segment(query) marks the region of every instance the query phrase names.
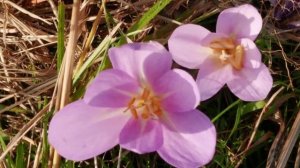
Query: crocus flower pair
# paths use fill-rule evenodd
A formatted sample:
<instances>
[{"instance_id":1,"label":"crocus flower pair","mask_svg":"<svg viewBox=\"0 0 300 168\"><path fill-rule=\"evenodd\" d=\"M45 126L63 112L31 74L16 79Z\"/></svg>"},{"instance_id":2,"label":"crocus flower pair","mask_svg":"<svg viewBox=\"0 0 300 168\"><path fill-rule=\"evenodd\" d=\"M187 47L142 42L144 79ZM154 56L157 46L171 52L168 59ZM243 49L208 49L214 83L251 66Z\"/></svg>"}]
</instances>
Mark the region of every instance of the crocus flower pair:
<instances>
[{"instance_id":1,"label":"crocus flower pair","mask_svg":"<svg viewBox=\"0 0 300 168\"><path fill-rule=\"evenodd\" d=\"M200 101L200 95L196 84L193 78L185 71L178 69L171 70L172 58L169 52L160 44L156 42L151 42L147 43L135 43L124 45L119 48L111 48L109 51L109 57L112 63L113 69L102 71L93 81L88 87L82 100L78 100L68 105L58 112L53 118L49 127L49 141L62 157L72 160L79 161L91 158L107 151L118 144L123 148L140 154L157 151L161 158L170 164L176 167L198 167L207 164L212 158L215 152L216 138L216 133L215 128L208 117L196 108Z\"/></svg>"},{"instance_id":2,"label":"crocus flower pair","mask_svg":"<svg viewBox=\"0 0 300 168\"><path fill-rule=\"evenodd\" d=\"M200 69L196 81L201 94L201 100L206 100L210 98L214 95L226 84L233 93L239 98L246 101L256 101L265 99L272 87L273 81L270 73L267 67L261 62L261 53L253 41L258 35L262 27L262 20L261 16L253 6L245 4L241 6L227 9L221 12L217 20L216 33L213 33L201 26L197 25L189 24L178 27L171 36L168 42L170 51L175 62L185 67L193 69Z\"/></svg>"},{"instance_id":3,"label":"crocus flower pair","mask_svg":"<svg viewBox=\"0 0 300 168\"><path fill-rule=\"evenodd\" d=\"M121 147L140 154L157 151L160 157L173 166L186 168L203 166L211 160L215 152L216 140L216 129L207 116L196 108L201 100L206 100L215 94L226 83L235 95L244 100L252 101L265 98L272 85L272 79L268 70L261 60L261 54L253 42L262 27L262 20L255 8L249 5L243 6L227 9L220 14L217 25L217 33L212 33L200 26L190 24L181 26L174 31L169 40L169 47L170 53L160 44L156 42L127 44L117 48L112 48L108 51L113 68L101 72L88 87L83 98L68 105L57 113L53 118L49 127L49 141L62 156L68 159L78 161L88 159L105 152L119 144ZM185 71L178 69L171 70L172 58L179 64L189 68L201 68L196 81Z\"/></svg>"}]
</instances>

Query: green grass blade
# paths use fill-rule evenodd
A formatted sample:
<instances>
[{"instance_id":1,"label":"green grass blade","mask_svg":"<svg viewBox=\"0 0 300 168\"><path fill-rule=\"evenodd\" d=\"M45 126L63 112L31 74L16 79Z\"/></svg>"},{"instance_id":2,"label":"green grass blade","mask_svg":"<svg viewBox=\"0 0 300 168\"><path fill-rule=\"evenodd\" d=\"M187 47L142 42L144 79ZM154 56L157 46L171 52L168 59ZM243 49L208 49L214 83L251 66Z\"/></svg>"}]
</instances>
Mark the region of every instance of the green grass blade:
<instances>
[{"instance_id":1,"label":"green grass blade","mask_svg":"<svg viewBox=\"0 0 300 168\"><path fill-rule=\"evenodd\" d=\"M113 17L108 11L105 4L103 4L103 11L106 24L107 27L110 31L112 26L110 25L116 24L113 18ZM105 2L104 0L103 2Z\"/></svg>"},{"instance_id":2,"label":"green grass blade","mask_svg":"<svg viewBox=\"0 0 300 168\"><path fill-rule=\"evenodd\" d=\"M242 101L238 100L236 101L230 105L216 116L212 119L212 122L215 122L217 120L228 111L232 108L237 105Z\"/></svg>"},{"instance_id":3,"label":"green grass blade","mask_svg":"<svg viewBox=\"0 0 300 168\"><path fill-rule=\"evenodd\" d=\"M108 50L106 50L102 61L101 62L100 66L98 67L97 74L102 71L110 67L111 67L111 63L109 59L108 58L107 53L108 55Z\"/></svg>"},{"instance_id":4,"label":"green grass blade","mask_svg":"<svg viewBox=\"0 0 300 168\"><path fill-rule=\"evenodd\" d=\"M252 102L248 103L242 107L241 115L244 115L252 112L257 110L261 110L266 104L266 102L264 101L259 101L255 102Z\"/></svg>"},{"instance_id":5,"label":"green grass blade","mask_svg":"<svg viewBox=\"0 0 300 168\"><path fill-rule=\"evenodd\" d=\"M132 32L137 31L144 28L151 20L157 16L159 12L165 8L171 1L172 0L161 0L157 2L144 14L143 15L135 24L130 27L127 33L127 34ZM118 44L120 45L125 43L126 42L126 38L124 37L122 38L121 38Z\"/></svg>"},{"instance_id":6,"label":"green grass blade","mask_svg":"<svg viewBox=\"0 0 300 168\"><path fill-rule=\"evenodd\" d=\"M15 164L13 162L12 157L11 159L10 155L6 155L6 161L8 165L12 168L16 167L15 166ZM2 136L3 135L0 135L0 139L1 149L3 152L6 148L6 145Z\"/></svg>"},{"instance_id":7,"label":"green grass blade","mask_svg":"<svg viewBox=\"0 0 300 168\"><path fill-rule=\"evenodd\" d=\"M60 166L63 168L74 168L75 166L74 162L72 161L68 161L70 160L67 161L63 164Z\"/></svg>"},{"instance_id":8,"label":"green grass blade","mask_svg":"<svg viewBox=\"0 0 300 168\"><path fill-rule=\"evenodd\" d=\"M237 110L236 115L235 122L233 128L232 128L230 133L227 139L226 143L227 143L236 130L237 130L241 120L242 111L242 107L243 108L241 104L239 104L239 106Z\"/></svg>"},{"instance_id":9,"label":"green grass blade","mask_svg":"<svg viewBox=\"0 0 300 168\"><path fill-rule=\"evenodd\" d=\"M88 59L84 63L80 68L76 74L74 75L73 84L73 86L76 82L77 83L80 78L80 77L85 71L86 70L91 66L95 59L100 58L107 48L111 42L111 37L107 36L95 50Z\"/></svg>"},{"instance_id":10,"label":"green grass blade","mask_svg":"<svg viewBox=\"0 0 300 168\"><path fill-rule=\"evenodd\" d=\"M58 33L57 50L57 69L59 72L60 66L61 66L64 54L64 49L65 51L64 44L64 35L65 17L65 9L64 2L60 1L58 7Z\"/></svg>"},{"instance_id":11,"label":"green grass blade","mask_svg":"<svg viewBox=\"0 0 300 168\"><path fill-rule=\"evenodd\" d=\"M17 148L16 164L16 168L22 168L26 167L25 158L25 154L24 147L23 143L20 143Z\"/></svg>"},{"instance_id":12,"label":"green grass blade","mask_svg":"<svg viewBox=\"0 0 300 168\"><path fill-rule=\"evenodd\" d=\"M108 48L112 42L113 43L116 39L112 37L114 35L121 25L121 22L120 24L116 25L110 34L104 38L100 44L93 52L89 57L83 64L80 68L74 75L73 81L73 85L75 85L78 81L80 78L88 68L92 65L94 61L102 56L108 49Z\"/></svg>"},{"instance_id":13,"label":"green grass blade","mask_svg":"<svg viewBox=\"0 0 300 168\"><path fill-rule=\"evenodd\" d=\"M141 19L134 24L128 31L128 33L139 30L143 28L163 9L172 1L170 0L161 0L157 2L141 17Z\"/></svg>"}]
</instances>

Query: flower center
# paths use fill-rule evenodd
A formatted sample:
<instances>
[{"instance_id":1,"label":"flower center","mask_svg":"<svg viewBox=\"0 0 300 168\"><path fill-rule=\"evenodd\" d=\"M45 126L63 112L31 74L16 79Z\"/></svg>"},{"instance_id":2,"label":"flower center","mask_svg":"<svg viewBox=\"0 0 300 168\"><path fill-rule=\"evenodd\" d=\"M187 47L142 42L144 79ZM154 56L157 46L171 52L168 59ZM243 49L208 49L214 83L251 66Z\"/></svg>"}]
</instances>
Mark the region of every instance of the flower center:
<instances>
[{"instance_id":1,"label":"flower center","mask_svg":"<svg viewBox=\"0 0 300 168\"><path fill-rule=\"evenodd\" d=\"M237 70L241 70L243 67L244 51L244 47L241 45L236 45L233 38L220 38L211 42L209 46L211 48L214 50L214 53L219 59L222 63L223 64L230 64Z\"/></svg>"},{"instance_id":2,"label":"flower center","mask_svg":"<svg viewBox=\"0 0 300 168\"><path fill-rule=\"evenodd\" d=\"M128 107L126 111L130 111L134 118L136 119L140 118L145 119L158 119L162 114L162 110L160 105L160 101L159 97L155 96L148 88L144 88L142 92L142 94L132 98L130 102L128 103Z\"/></svg>"}]
</instances>

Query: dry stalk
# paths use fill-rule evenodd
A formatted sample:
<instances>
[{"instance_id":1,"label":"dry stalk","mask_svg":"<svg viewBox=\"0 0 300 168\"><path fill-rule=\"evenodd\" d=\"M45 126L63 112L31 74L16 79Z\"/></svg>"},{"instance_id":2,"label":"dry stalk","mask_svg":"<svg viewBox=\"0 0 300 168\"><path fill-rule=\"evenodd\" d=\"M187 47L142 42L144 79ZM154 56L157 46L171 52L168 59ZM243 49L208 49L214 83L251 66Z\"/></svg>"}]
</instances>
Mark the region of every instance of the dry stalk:
<instances>
[{"instance_id":1,"label":"dry stalk","mask_svg":"<svg viewBox=\"0 0 300 168\"><path fill-rule=\"evenodd\" d=\"M281 144L283 134L285 127L284 121L281 118L280 111L278 110L281 105L289 99L295 96L294 94L288 94L283 96L278 100L277 100L274 102L276 111L271 119L276 122L280 125L280 129L276 136L271 148L269 151L269 153L266 167L275 167L277 159L275 158L278 158L277 154L281 152L279 151L278 153L278 149ZM252 148L256 146L260 140L258 140L252 145L251 143L250 146L246 148L235 157L237 157L243 155L247 152ZM274 96L278 95L278 94L281 90L280 88L271 98L267 104L264 106L270 106L271 100L276 98ZM239 167L242 162L242 160L240 160L235 167ZM261 113L265 113L267 111L263 109ZM259 117L260 119L257 120L256 125L258 121L259 120L261 121L262 117ZM272 135L273 134L270 132L268 132L272 134L269 135ZM257 130L256 128L254 131ZM253 136L253 135L254 134L250 135Z\"/></svg>"},{"instance_id":2,"label":"dry stalk","mask_svg":"<svg viewBox=\"0 0 300 168\"><path fill-rule=\"evenodd\" d=\"M48 21L47 20L42 18L35 14L31 12L30 12L27 10L14 3L13 2L8 0L4 0L4 3L11 6L12 7L18 10L23 13L28 15L33 18L37 19L49 25L52 25L52 23Z\"/></svg>"},{"instance_id":3,"label":"dry stalk","mask_svg":"<svg viewBox=\"0 0 300 168\"><path fill-rule=\"evenodd\" d=\"M26 52L37 49L43 47L44 47L55 44L58 42L56 41L52 41L54 42L50 42L45 44L40 45L30 48L24 50L14 53L14 55L20 54Z\"/></svg>"},{"instance_id":4,"label":"dry stalk","mask_svg":"<svg viewBox=\"0 0 300 168\"><path fill-rule=\"evenodd\" d=\"M93 25L92 28L84 45L82 53L80 55L79 60L76 67L75 72L77 72L82 65L84 60L85 60L87 54L90 49L90 47L94 38L98 27L100 23L102 13L103 13L104 6L102 6L106 3L102 3L102 4L94 22L93 21Z\"/></svg>"},{"instance_id":5,"label":"dry stalk","mask_svg":"<svg viewBox=\"0 0 300 168\"><path fill-rule=\"evenodd\" d=\"M23 36L27 34L25 33L30 34L32 34L30 35L36 36L36 32L35 34L36 31L34 31L34 28L32 28L24 23L12 14L10 12L8 15L9 21L13 26L17 28L22 35ZM37 38L39 43L42 44L44 43L41 40Z\"/></svg>"},{"instance_id":6,"label":"dry stalk","mask_svg":"<svg viewBox=\"0 0 300 168\"><path fill-rule=\"evenodd\" d=\"M67 104L68 104L72 81L72 75L74 62L74 58L77 41L79 28L78 30L78 27L79 23L78 19L79 15L80 1L78 0L74 0L72 11L72 14L70 28L70 32L65 54L63 64L59 78L59 79L63 79L58 81L60 83L61 80L61 85L58 85L58 94L59 92L57 99L59 102L59 104L56 104L56 109L58 106L60 110L61 109ZM61 158L56 151L54 153L52 165L53 168L59 168L60 166L60 162Z\"/></svg>"},{"instance_id":7,"label":"dry stalk","mask_svg":"<svg viewBox=\"0 0 300 168\"><path fill-rule=\"evenodd\" d=\"M283 136L285 128L285 124L280 113L280 111L277 111L272 119L273 120L280 126L279 129L279 130L273 142L268 155L266 168L273 168L275 164L275 159L277 158L278 148L280 146Z\"/></svg>"},{"instance_id":8,"label":"dry stalk","mask_svg":"<svg viewBox=\"0 0 300 168\"><path fill-rule=\"evenodd\" d=\"M299 111L294 122L287 139L280 153L280 155L278 161L278 165L277 163L276 168L281 168L286 167L286 164L288 160L294 146L300 134L300 111Z\"/></svg>"},{"instance_id":9,"label":"dry stalk","mask_svg":"<svg viewBox=\"0 0 300 168\"><path fill-rule=\"evenodd\" d=\"M6 168L5 163L4 162L0 162L0 168Z\"/></svg>"},{"instance_id":10,"label":"dry stalk","mask_svg":"<svg viewBox=\"0 0 300 168\"><path fill-rule=\"evenodd\" d=\"M298 148L297 155L295 163L294 168L299 168L300 166L300 142L299 140Z\"/></svg>"},{"instance_id":11,"label":"dry stalk","mask_svg":"<svg viewBox=\"0 0 300 168\"><path fill-rule=\"evenodd\" d=\"M42 141L40 141L37 148L35 157L34 158L34 163L32 167L33 168L38 168L40 159L41 158L42 150ZM44 131L42 131L40 137L42 140L44 136Z\"/></svg>"},{"instance_id":12,"label":"dry stalk","mask_svg":"<svg viewBox=\"0 0 300 168\"><path fill-rule=\"evenodd\" d=\"M15 28L7 29L11 31L10 33L16 33L19 32L23 35L20 37L26 40L29 39L32 41L37 39L40 44L44 44L43 43L41 40L41 39L46 41L48 42L52 42L56 41L56 36L52 36L45 32L30 25L26 24L22 21L20 20L11 13L6 13L8 14L4 15L0 13L0 19L10 27L14 27ZM10 37L5 34L6 36L2 38L5 40ZM10 32L4 31L7 33L9 33Z\"/></svg>"},{"instance_id":13,"label":"dry stalk","mask_svg":"<svg viewBox=\"0 0 300 168\"><path fill-rule=\"evenodd\" d=\"M3 68L2 66L5 75L7 78L6 77L7 83L10 83L10 79L8 78L9 76L9 74L6 67L6 62L3 55L3 51L1 45L0 48L0 60L3 65Z\"/></svg>"},{"instance_id":14,"label":"dry stalk","mask_svg":"<svg viewBox=\"0 0 300 168\"><path fill-rule=\"evenodd\" d=\"M288 66L288 58L285 52L284 51L283 47L277 35L277 33L275 29L274 28L274 32L277 42L277 43L279 46L281 50L282 56L284 60L285 64L285 66L287 73L290 84L292 90L294 91L294 87L293 82Z\"/></svg>"},{"instance_id":15,"label":"dry stalk","mask_svg":"<svg viewBox=\"0 0 300 168\"><path fill-rule=\"evenodd\" d=\"M119 150L118 157L117 168L120 168L121 167L122 153L122 149L120 145Z\"/></svg>"},{"instance_id":16,"label":"dry stalk","mask_svg":"<svg viewBox=\"0 0 300 168\"><path fill-rule=\"evenodd\" d=\"M56 18L58 18L58 13L57 8L53 0L47 0L47 1L50 5L54 15L55 15Z\"/></svg>"},{"instance_id":17,"label":"dry stalk","mask_svg":"<svg viewBox=\"0 0 300 168\"><path fill-rule=\"evenodd\" d=\"M3 3L4 11L4 16L2 19L0 15L0 17L3 21L3 41L5 48L6 46L6 36L8 32L6 31L8 26L7 20L8 14L7 6L4 4Z\"/></svg>"},{"instance_id":18,"label":"dry stalk","mask_svg":"<svg viewBox=\"0 0 300 168\"><path fill-rule=\"evenodd\" d=\"M284 88L285 87L282 87L276 91L269 100L264 107L261 112L255 124L254 129L249 140L246 148L245 151L247 151L251 145L254 138L258 129L258 127L261 122L263 116L266 112L271 103L272 103L277 96Z\"/></svg>"},{"instance_id":19,"label":"dry stalk","mask_svg":"<svg viewBox=\"0 0 300 168\"><path fill-rule=\"evenodd\" d=\"M63 75L62 90L62 94L60 100L60 108L63 108L68 102L69 97L71 89L72 78L74 62L74 57L76 48L78 33L78 26L79 20L78 22L79 13L80 1L76 0L75 0L73 4L72 16L70 28L70 33L69 38L64 57L65 59L65 65L61 75Z\"/></svg>"},{"instance_id":20,"label":"dry stalk","mask_svg":"<svg viewBox=\"0 0 300 168\"><path fill-rule=\"evenodd\" d=\"M24 126L13 138L7 146L7 148L1 153L0 158L0 162L2 162L5 158L5 157L18 143L27 132L32 129L43 116L44 114L48 112L50 104L48 104L27 123Z\"/></svg>"},{"instance_id":21,"label":"dry stalk","mask_svg":"<svg viewBox=\"0 0 300 168\"><path fill-rule=\"evenodd\" d=\"M57 77L55 76L49 79L35 85L32 85L26 88L21 91L17 92L15 91L13 91L17 93L10 94L6 96L1 99L0 98L0 103L2 103L7 100L16 96L20 95L24 96L33 97L32 95L37 93L34 93L40 90L45 90L43 89L50 85L55 83Z\"/></svg>"},{"instance_id":22,"label":"dry stalk","mask_svg":"<svg viewBox=\"0 0 300 168\"><path fill-rule=\"evenodd\" d=\"M31 90L30 90L26 93L24 94L33 95L38 95L54 87L55 86L56 78L54 78L41 85ZM1 111L0 109L0 114L13 108L14 107L15 107L23 103L24 102L28 101L31 97L32 96L28 96L15 103L2 109ZM11 95L7 95L10 97L11 97ZM4 100L7 100L5 97ZM1 101L0 102L3 100L1 99L0 99Z\"/></svg>"}]
</instances>

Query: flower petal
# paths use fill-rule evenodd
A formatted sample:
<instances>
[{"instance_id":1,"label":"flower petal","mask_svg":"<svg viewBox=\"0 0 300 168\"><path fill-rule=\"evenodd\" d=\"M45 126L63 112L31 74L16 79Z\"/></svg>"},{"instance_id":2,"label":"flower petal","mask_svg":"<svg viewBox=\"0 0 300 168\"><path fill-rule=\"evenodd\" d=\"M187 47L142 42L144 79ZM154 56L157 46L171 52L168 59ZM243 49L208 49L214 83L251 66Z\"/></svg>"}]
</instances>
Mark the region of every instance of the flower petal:
<instances>
[{"instance_id":1,"label":"flower petal","mask_svg":"<svg viewBox=\"0 0 300 168\"><path fill-rule=\"evenodd\" d=\"M220 13L220 14L217 21L216 32L219 33L223 33L229 35L235 35L237 39L242 38L248 38L252 40L255 40L261 30L262 26L262 18L260 14L258 12L256 8L251 5L247 4L240 6L226 9Z\"/></svg>"},{"instance_id":2,"label":"flower petal","mask_svg":"<svg viewBox=\"0 0 300 168\"><path fill-rule=\"evenodd\" d=\"M49 141L52 146L58 151L58 153L67 159L77 161L85 160L93 157L103 153L114 147L114 146L118 144L118 138L121 130L128 121L130 116L122 114L122 109L106 109L96 108L86 105L84 101L78 100L68 105L58 112L52 119L50 123L48 134Z\"/></svg>"},{"instance_id":3,"label":"flower petal","mask_svg":"<svg viewBox=\"0 0 300 168\"><path fill-rule=\"evenodd\" d=\"M139 85L137 81L124 72L120 70L113 69L109 69L109 70L102 71L92 82L88 87L85 94L84 99L85 102L90 105L98 107L124 107L128 105L128 103L132 97L139 89Z\"/></svg>"},{"instance_id":4,"label":"flower petal","mask_svg":"<svg viewBox=\"0 0 300 168\"><path fill-rule=\"evenodd\" d=\"M268 69L264 64L261 64L260 68L255 69L245 68L238 72L235 72L235 77L230 81L227 84L230 89L236 96L245 101L257 101L265 99L272 87L273 81L272 77L269 70Z\"/></svg>"},{"instance_id":5,"label":"flower petal","mask_svg":"<svg viewBox=\"0 0 300 168\"><path fill-rule=\"evenodd\" d=\"M122 131L121 130L120 139L120 143L121 147L140 154L156 151L162 144L163 143L162 134L161 124L156 120L151 120L146 121L142 119L131 119L126 125Z\"/></svg>"},{"instance_id":6,"label":"flower petal","mask_svg":"<svg viewBox=\"0 0 300 168\"><path fill-rule=\"evenodd\" d=\"M193 167L200 167L208 163L212 159L215 152L216 140L216 131L214 126L206 115L201 112L197 110L193 110L185 113L170 113L168 117L169 117L169 121L163 127L163 134L164 142L162 146L158 151L159 155L167 162L172 165L176 167L183 167L188 168Z\"/></svg>"},{"instance_id":7,"label":"flower petal","mask_svg":"<svg viewBox=\"0 0 300 168\"><path fill-rule=\"evenodd\" d=\"M172 61L171 54L169 53L164 53L164 55L161 55L161 53L154 53L145 59L144 64L144 71L146 78L147 81L146 82L151 85L155 85L155 81L164 74L170 70L172 65Z\"/></svg>"},{"instance_id":8,"label":"flower petal","mask_svg":"<svg viewBox=\"0 0 300 168\"><path fill-rule=\"evenodd\" d=\"M112 63L114 69L118 69L125 72L137 80L142 81L147 80L148 77L152 79L163 74L171 68L172 61L170 53L158 42L149 42L147 43L133 43L124 45L120 47L116 47L109 49L109 57ZM147 71L145 73L145 65ZM150 59L149 57L155 57Z\"/></svg>"},{"instance_id":9,"label":"flower petal","mask_svg":"<svg viewBox=\"0 0 300 168\"><path fill-rule=\"evenodd\" d=\"M171 70L164 75L156 81L156 85L152 86L154 91L157 95L162 95L162 100L161 104L164 110L170 112L183 112L188 111L193 109L198 105L200 101L200 97L197 85L191 75L184 71L179 69L173 69L171 72Z\"/></svg>"},{"instance_id":10,"label":"flower petal","mask_svg":"<svg viewBox=\"0 0 300 168\"><path fill-rule=\"evenodd\" d=\"M251 69L259 68L261 65L262 64L261 59L261 55L260 51L256 46L256 45L252 40L245 38L241 39L240 38L239 42L244 48L245 52L243 65L247 68L253 68Z\"/></svg>"},{"instance_id":11,"label":"flower petal","mask_svg":"<svg viewBox=\"0 0 300 168\"><path fill-rule=\"evenodd\" d=\"M193 69L198 69L201 63L202 63L206 56L210 54L210 50L207 48L201 45L202 44L202 40L211 32L207 30L207 29L201 26L192 24L187 24L179 27L175 29L168 41L168 44L169 50L175 62L182 66Z\"/></svg>"},{"instance_id":12,"label":"flower petal","mask_svg":"<svg viewBox=\"0 0 300 168\"><path fill-rule=\"evenodd\" d=\"M196 81L197 85L198 85L201 97L201 101L207 100L208 99L215 95L226 83L226 82L231 80L232 78L232 69L233 69L230 64L224 65L220 64L220 62L212 59L208 60L204 63L202 65L199 71Z\"/></svg>"}]
</instances>

